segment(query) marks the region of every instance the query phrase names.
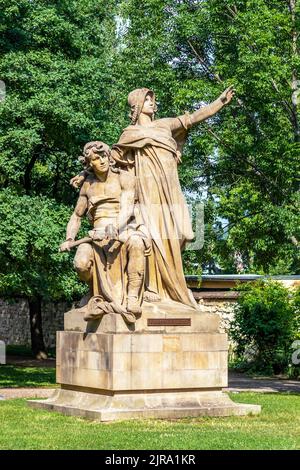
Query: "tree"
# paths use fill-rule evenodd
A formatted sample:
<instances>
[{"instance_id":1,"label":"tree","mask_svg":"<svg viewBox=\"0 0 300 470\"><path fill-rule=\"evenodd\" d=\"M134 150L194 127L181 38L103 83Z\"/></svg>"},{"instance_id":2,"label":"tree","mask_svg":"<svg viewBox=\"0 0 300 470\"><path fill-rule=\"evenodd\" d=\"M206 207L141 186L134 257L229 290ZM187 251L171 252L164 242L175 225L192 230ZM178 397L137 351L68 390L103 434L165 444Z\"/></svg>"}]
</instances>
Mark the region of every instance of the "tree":
<instances>
[{"instance_id":1,"label":"tree","mask_svg":"<svg viewBox=\"0 0 300 470\"><path fill-rule=\"evenodd\" d=\"M205 201L206 230L204 250L194 253L188 252L185 262L213 267L218 264L229 273L239 270L267 273L299 273L299 182L296 176L299 172L299 34L299 0L257 0L166 0L48 0L0 0L0 79L6 83L7 97L0 104L0 192L5 191L5 198L12 197L10 212L22 206L27 196L49 205L70 206L77 196L69 190L68 181L79 169L76 159L86 141L97 139L111 144L117 141L121 131L128 124L126 98L131 89L146 85L156 92L159 104L159 117L174 116L212 100L227 86L233 83L237 90L236 104L225 109L217 116L191 132L186 147L183 163L179 168L181 182L189 199ZM15 295L4 280L6 271L2 281L1 293ZM23 285L31 286L30 271L23 270ZM1 247L0 257L7 260L7 235ZM12 270L18 272L18 258L12 258ZM41 296L48 296L47 284L42 283ZM71 265L66 263L64 268L71 277ZM22 240L22 228L15 226ZM34 226L36 222L33 214L30 223ZM60 225L61 240L64 231Z\"/></svg>"},{"instance_id":2,"label":"tree","mask_svg":"<svg viewBox=\"0 0 300 470\"><path fill-rule=\"evenodd\" d=\"M7 189L0 192L0 261L1 265L0 282L0 291L5 297L12 298L18 296L27 298L29 307L31 329L32 349L34 354L41 358L45 352L42 331L41 308L41 300L54 301L63 298L70 300L82 293L82 286L78 283L75 273L70 267L70 256L66 254L61 254L57 251L70 215L70 211L66 206L44 196L17 196Z\"/></svg>"},{"instance_id":3,"label":"tree","mask_svg":"<svg viewBox=\"0 0 300 470\"><path fill-rule=\"evenodd\" d=\"M47 194L61 201L69 201L68 181L71 175L78 170L76 158L86 141L99 135L107 118L107 114L114 92L110 84L110 65L114 48L115 33L114 10L115 1L49 1L37 0L33 2L1 0L1 21L2 35L0 45L1 49L0 77L6 84L7 97L0 109L1 116L0 141L1 156L0 169L2 184L6 187L13 187L21 194Z\"/></svg>"},{"instance_id":4,"label":"tree","mask_svg":"<svg viewBox=\"0 0 300 470\"><path fill-rule=\"evenodd\" d=\"M201 103L210 101L232 82L237 90L236 104L229 107L213 119L202 125L191 134L183 164L180 170L181 181L186 189L200 193L207 203L206 243L203 251L194 257L201 263L219 261L223 268L230 272L236 271L236 258L241 259L245 272L296 273L299 269L299 180L299 104L298 95L299 45L299 1L239 1L203 0L173 1L147 0L141 1L129 0L124 9L128 19L127 31L124 36L125 52L136 83L147 82L156 88L165 113L172 114L193 109Z\"/></svg>"},{"instance_id":5,"label":"tree","mask_svg":"<svg viewBox=\"0 0 300 470\"><path fill-rule=\"evenodd\" d=\"M246 269L280 274L299 271L299 181L297 177L299 173L299 104L296 99L296 76L299 69L299 50L295 32L299 25L299 5L295 2L286 2L261 0L257 2L226 2L213 1L208 3L207 12L213 33L210 43L214 54L213 81L220 82L225 78L234 82L238 92L237 106L225 112L218 131L209 131L218 143L219 156L216 168L220 176L214 178L220 215L228 220L228 238L221 248L229 259L236 250L242 253Z\"/></svg>"},{"instance_id":6,"label":"tree","mask_svg":"<svg viewBox=\"0 0 300 470\"><path fill-rule=\"evenodd\" d=\"M240 295L234 309L234 319L230 325L229 333L234 343L234 348L239 366L254 372L284 373L291 369L291 346L299 330L299 291L286 289L282 284L272 281L258 281L254 283L247 283L238 287ZM293 374L295 371L290 370Z\"/></svg>"},{"instance_id":7,"label":"tree","mask_svg":"<svg viewBox=\"0 0 300 470\"><path fill-rule=\"evenodd\" d=\"M82 290L74 275L70 261L56 251L64 237L65 225L70 214L70 206L76 198L69 185L70 178L76 174L79 168L77 158L84 143L100 136L105 140L110 137L110 127L105 127L115 92L110 83L110 67L115 50L115 1L81 0L74 1L54 0L16 1L0 0L0 76L6 86L6 99L0 103L0 182L1 212L0 245L1 275L0 290L2 297L25 295L29 300L33 351L37 356L44 353L40 311L42 299L73 298Z\"/></svg>"}]
</instances>

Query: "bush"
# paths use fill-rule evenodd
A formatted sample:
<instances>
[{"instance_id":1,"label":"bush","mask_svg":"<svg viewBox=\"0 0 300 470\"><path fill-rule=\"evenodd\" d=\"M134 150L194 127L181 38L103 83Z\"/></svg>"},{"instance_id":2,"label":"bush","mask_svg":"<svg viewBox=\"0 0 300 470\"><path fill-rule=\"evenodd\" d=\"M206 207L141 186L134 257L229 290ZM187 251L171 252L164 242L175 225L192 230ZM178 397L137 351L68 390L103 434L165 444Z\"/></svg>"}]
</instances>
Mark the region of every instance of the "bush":
<instances>
[{"instance_id":1,"label":"bush","mask_svg":"<svg viewBox=\"0 0 300 470\"><path fill-rule=\"evenodd\" d=\"M287 373L294 375L299 374L299 366L292 366L291 361L292 351L291 347L294 340L299 338L299 321L300 289L295 291L289 290L279 283L274 281L260 281L253 283L248 283L239 287L240 296L234 310L234 319L230 326L229 334L234 343L235 362L240 368L253 372L272 374Z\"/></svg>"}]
</instances>

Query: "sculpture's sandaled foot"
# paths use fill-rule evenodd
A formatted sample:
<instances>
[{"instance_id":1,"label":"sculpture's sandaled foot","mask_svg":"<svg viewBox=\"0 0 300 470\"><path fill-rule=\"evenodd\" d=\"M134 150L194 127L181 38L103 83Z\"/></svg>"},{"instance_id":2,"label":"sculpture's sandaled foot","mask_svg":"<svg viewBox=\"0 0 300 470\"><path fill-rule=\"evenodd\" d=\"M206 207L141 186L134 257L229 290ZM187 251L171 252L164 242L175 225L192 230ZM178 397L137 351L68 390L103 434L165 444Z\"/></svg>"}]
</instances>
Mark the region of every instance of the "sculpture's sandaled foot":
<instances>
[{"instance_id":1,"label":"sculpture's sandaled foot","mask_svg":"<svg viewBox=\"0 0 300 470\"><path fill-rule=\"evenodd\" d=\"M149 291L145 291L143 296L143 300L146 302L157 302L161 301L161 297L156 293Z\"/></svg>"},{"instance_id":2,"label":"sculpture's sandaled foot","mask_svg":"<svg viewBox=\"0 0 300 470\"><path fill-rule=\"evenodd\" d=\"M134 324L136 321L136 317L134 313L130 312L125 312L121 314L125 322L130 325L130 324Z\"/></svg>"}]
</instances>

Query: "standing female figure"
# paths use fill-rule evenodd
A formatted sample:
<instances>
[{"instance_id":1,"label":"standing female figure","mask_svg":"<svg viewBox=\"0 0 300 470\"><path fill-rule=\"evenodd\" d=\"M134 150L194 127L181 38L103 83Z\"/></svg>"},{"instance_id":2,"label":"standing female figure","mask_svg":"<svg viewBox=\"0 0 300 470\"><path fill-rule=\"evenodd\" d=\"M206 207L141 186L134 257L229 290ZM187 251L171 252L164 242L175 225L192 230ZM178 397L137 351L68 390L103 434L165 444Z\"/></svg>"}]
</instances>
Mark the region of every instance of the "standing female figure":
<instances>
[{"instance_id":1,"label":"standing female figure","mask_svg":"<svg viewBox=\"0 0 300 470\"><path fill-rule=\"evenodd\" d=\"M188 131L192 126L214 115L225 105L230 102L234 94L233 87L229 87L217 100L191 114L187 114L174 118L154 119L156 108L154 93L146 87L132 91L128 97L128 102L131 109L131 125L125 128L117 144L113 146L111 155L117 164L131 171L135 171L137 182L137 196L139 203L142 220L148 231L149 236L152 241L152 253L147 259L147 263L144 300L150 302L170 299L196 308L194 298L186 285L182 266L181 251L187 242L192 240L194 236L186 203L179 182L177 166L181 159L182 148Z\"/></svg>"}]
</instances>

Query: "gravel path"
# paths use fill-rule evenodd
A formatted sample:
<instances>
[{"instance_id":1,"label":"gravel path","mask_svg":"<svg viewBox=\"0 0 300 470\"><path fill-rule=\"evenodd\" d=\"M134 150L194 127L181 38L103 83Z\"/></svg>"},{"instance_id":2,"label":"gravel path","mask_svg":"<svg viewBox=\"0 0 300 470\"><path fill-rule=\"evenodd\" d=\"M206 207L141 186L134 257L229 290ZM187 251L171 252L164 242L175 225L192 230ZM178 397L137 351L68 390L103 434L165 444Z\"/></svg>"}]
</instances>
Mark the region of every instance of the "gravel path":
<instances>
[{"instance_id":1,"label":"gravel path","mask_svg":"<svg viewBox=\"0 0 300 470\"><path fill-rule=\"evenodd\" d=\"M235 393L248 391L252 392L269 393L287 392L291 393L300 394L300 381L292 380L261 378L251 378L239 373L235 373L229 372L229 386L223 390ZM54 388L0 388L0 399L25 398L33 398L37 397L42 398L48 398L54 392Z\"/></svg>"},{"instance_id":2,"label":"gravel path","mask_svg":"<svg viewBox=\"0 0 300 470\"><path fill-rule=\"evenodd\" d=\"M291 380L271 378L252 378L240 373L229 372L229 376L228 387L226 391L236 392L247 391L265 393L287 392L292 393L300 394L300 381L295 380Z\"/></svg>"}]
</instances>

